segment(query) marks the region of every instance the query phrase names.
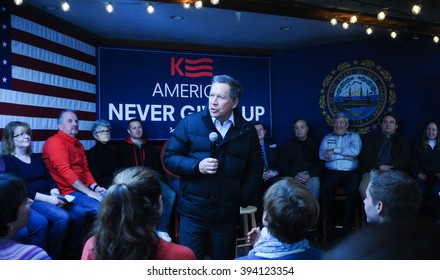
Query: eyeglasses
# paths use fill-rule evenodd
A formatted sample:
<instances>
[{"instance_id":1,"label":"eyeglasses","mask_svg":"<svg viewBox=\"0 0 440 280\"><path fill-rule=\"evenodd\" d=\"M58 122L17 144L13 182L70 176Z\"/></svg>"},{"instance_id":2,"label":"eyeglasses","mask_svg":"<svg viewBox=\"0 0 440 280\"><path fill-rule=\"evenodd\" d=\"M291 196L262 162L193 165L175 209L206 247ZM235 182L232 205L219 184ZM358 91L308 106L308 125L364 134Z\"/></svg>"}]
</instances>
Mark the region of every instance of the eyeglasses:
<instances>
[{"instance_id":1,"label":"eyeglasses","mask_svg":"<svg viewBox=\"0 0 440 280\"><path fill-rule=\"evenodd\" d=\"M102 131L98 131L97 133L102 134L110 134L111 130L100 130Z\"/></svg>"},{"instance_id":2,"label":"eyeglasses","mask_svg":"<svg viewBox=\"0 0 440 280\"><path fill-rule=\"evenodd\" d=\"M26 134L29 138L31 136L30 133L24 132L21 133L13 136L15 138L24 138Z\"/></svg>"}]
</instances>

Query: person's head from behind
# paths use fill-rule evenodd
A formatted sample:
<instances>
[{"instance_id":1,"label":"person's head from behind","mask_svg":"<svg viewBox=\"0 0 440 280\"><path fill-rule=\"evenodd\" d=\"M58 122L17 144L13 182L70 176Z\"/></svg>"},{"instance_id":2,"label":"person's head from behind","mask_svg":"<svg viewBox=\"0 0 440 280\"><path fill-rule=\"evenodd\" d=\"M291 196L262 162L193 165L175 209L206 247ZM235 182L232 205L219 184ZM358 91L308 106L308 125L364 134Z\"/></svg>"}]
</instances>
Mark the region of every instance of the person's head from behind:
<instances>
[{"instance_id":1,"label":"person's head from behind","mask_svg":"<svg viewBox=\"0 0 440 280\"><path fill-rule=\"evenodd\" d=\"M386 171L374 170L370 172L370 182L366 191L366 197L364 200L364 208L367 218L367 223L382 223L390 220L401 219L408 219L414 217L419 208L421 201L421 193L415 181L408 175L402 171L394 170Z\"/></svg>"},{"instance_id":2,"label":"person's head from behind","mask_svg":"<svg viewBox=\"0 0 440 280\"><path fill-rule=\"evenodd\" d=\"M440 259L440 225L428 220L396 220L381 224L369 225L356 232L344 239L324 255L324 259L337 260L436 260Z\"/></svg>"},{"instance_id":3,"label":"person's head from behind","mask_svg":"<svg viewBox=\"0 0 440 280\"><path fill-rule=\"evenodd\" d=\"M31 200L27 196L27 183L22 179L14 175L7 173L0 173L0 237L15 237L15 234L21 229L27 225L29 216Z\"/></svg>"},{"instance_id":4,"label":"person's head from behind","mask_svg":"<svg viewBox=\"0 0 440 280\"><path fill-rule=\"evenodd\" d=\"M58 118L58 129L68 135L72 137L76 137L78 135L79 129L79 124L77 114L75 110L67 109L61 112Z\"/></svg>"},{"instance_id":5,"label":"person's head from behind","mask_svg":"<svg viewBox=\"0 0 440 280\"><path fill-rule=\"evenodd\" d=\"M143 134L143 128L142 124L140 120L136 118L135 118L128 121L127 131L132 140L134 140L141 141Z\"/></svg>"},{"instance_id":6,"label":"person's head from behind","mask_svg":"<svg viewBox=\"0 0 440 280\"><path fill-rule=\"evenodd\" d=\"M298 140L303 141L307 139L308 134L308 130L309 130L307 122L303 119L299 119L294 122L294 131L295 135Z\"/></svg>"},{"instance_id":7,"label":"person's head from behind","mask_svg":"<svg viewBox=\"0 0 440 280\"><path fill-rule=\"evenodd\" d=\"M96 120L92 125L92 132L93 136L97 141L102 143L105 144L109 142L111 137L110 134L111 130L111 126L110 123L104 120Z\"/></svg>"},{"instance_id":8,"label":"person's head from behind","mask_svg":"<svg viewBox=\"0 0 440 280\"><path fill-rule=\"evenodd\" d=\"M223 124L224 121L228 120L231 115L233 110L237 107L238 103L243 91L241 86L238 81L231 77L226 75L217 75L213 77L211 87L209 98L209 112L211 117L215 118Z\"/></svg>"},{"instance_id":9,"label":"person's head from behind","mask_svg":"<svg viewBox=\"0 0 440 280\"><path fill-rule=\"evenodd\" d=\"M32 153L31 141L32 131L28 123L19 121L10 121L5 127L3 132L2 145L2 153L6 155L10 154L14 154L16 149L24 149L26 154L29 155Z\"/></svg>"},{"instance_id":10,"label":"person's head from behind","mask_svg":"<svg viewBox=\"0 0 440 280\"><path fill-rule=\"evenodd\" d=\"M159 221L162 213L162 209L161 188L158 174L153 170L143 166L126 168L120 171L114 176L113 183L109 188L102 202L101 208L96 222L94 231L95 235L95 243L94 252L97 259L149 259L154 258L158 241L156 233L156 225Z\"/></svg>"},{"instance_id":11,"label":"person's head from behind","mask_svg":"<svg viewBox=\"0 0 440 280\"><path fill-rule=\"evenodd\" d=\"M266 192L264 196L264 205L265 211L263 215L263 223L272 235L282 242L292 244L300 241L304 239L308 231L316 225L319 215L319 204L307 187L297 182L291 178L282 178L272 185Z\"/></svg>"}]
</instances>

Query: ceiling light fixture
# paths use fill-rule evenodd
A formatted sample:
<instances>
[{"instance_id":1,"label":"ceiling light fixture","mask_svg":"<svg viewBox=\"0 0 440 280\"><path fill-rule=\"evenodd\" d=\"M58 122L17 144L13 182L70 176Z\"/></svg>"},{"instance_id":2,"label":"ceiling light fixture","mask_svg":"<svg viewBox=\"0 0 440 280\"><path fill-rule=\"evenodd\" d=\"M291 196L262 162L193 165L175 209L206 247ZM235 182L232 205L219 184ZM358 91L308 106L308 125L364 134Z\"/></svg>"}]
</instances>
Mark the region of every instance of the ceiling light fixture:
<instances>
[{"instance_id":1,"label":"ceiling light fixture","mask_svg":"<svg viewBox=\"0 0 440 280\"><path fill-rule=\"evenodd\" d=\"M70 6L68 2L66 1L64 1L63 3L62 1L61 8L64 12L68 12L70 10Z\"/></svg>"},{"instance_id":2,"label":"ceiling light fixture","mask_svg":"<svg viewBox=\"0 0 440 280\"><path fill-rule=\"evenodd\" d=\"M212 5L216 5L219 4L219 0L210 0L210 1Z\"/></svg>"},{"instance_id":3,"label":"ceiling light fixture","mask_svg":"<svg viewBox=\"0 0 440 280\"><path fill-rule=\"evenodd\" d=\"M355 24L356 23L358 19L356 15L353 15L350 19L350 23Z\"/></svg>"},{"instance_id":4,"label":"ceiling light fixture","mask_svg":"<svg viewBox=\"0 0 440 280\"><path fill-rule=\"evenodd\" d=\"M112 13L114 10L114 6L113 8L112 2L111 4L110 2L106 4L106 10L108 13Z\"/></svg>"},{"instance_id":5,"label":"ceiling light fixture","mask_svg":"<svg viewBox=\"0 0 440 280\"><path fill-rule=\"evenodd\" d=\"M434 36L433 38L433 42L438 43L440 39L439 38L438 36Z\"/></svg>"},{"instance_id":6,"label":"ceiling light fixture","mask_svg":"<svg viewBox=\"0 0 440 280\"><path fill-rule=\"evenodd\" d=\"M185 9L189 9L190 7L190 2L187 2L183 3L184 10Z\"/></svg>"},{"instance_id":7,"label":"ceiling light fixture","mask_svg":"<svg viewBox=\"0 0 440 280\"><path fill-rule=\"evenodd\" d=\"M151 3L148 3L147 6L147 10L148 14L153 14L155 10Z\"/></svg>"},{"instance_id":8,"label":"ceiling light fixture","mask_svg":"<svg viewBox=\"0 0 440 280\"><path fill-rule=\"evenodd\" d=\"M343 29L348 29L349 28L349 24L346 22L345 21L342 25Z\"/></svg>"},{"instance_id":9,"label":"ceiling light fixture","mask_svg":"<svg viewBox=\"0 0 440 280\"><path fill-rule=\"evenodd\" d=\"M412 11L412 14L417 15L419 15L421 11L421 5L417 4L414 4L411 11Z\"/></svg>"},{"instance_id":10,"label":"ceiling light fixture","mask_svg":"<svg viewBox=\"0 0 440 280\"><path fill-rule=\"evenodd\" d=\"M373 33L373 29L370 27L369 26L366 30L366 34L369 35L371 35Z\"/></svg>"},{"instance_id":11,"label":"ceiling light fixture","mask_svg":"<svg viewBox=\"0 0 440 280\"><path fill-rule=\"evenodd\" d=\"M336 18L332 18L330 21L331 25L335 26L335 24L336 26L338 22L337 22Z\"/></svg>"},{"instance_id":12,"label":"ceiling light fixture","mask_svg":"<svg viewBox=\"0 0 440 280\"><path fill-rule=\"evenodd\" d=\"M394 31L393 30L390 34L391 38L395 39L397 37L397 33Z\"/></svg>"},{"instance_id":13,"label":"ceiling light fixture","mask_svg":"<svg viewBox=\"0 0 440 280\"><path fill-rule=\"evenodd\" d=\"M201 0L197 0L199 1L196 1L194 5L196 9L201 9L203 6L203 4Z\"/></svg>"},{"instance_id":14,"label":"ceiling light fixture","mask_svg":"<svg viewBox=\"0 0 440 280\"><path fill-rule=\"evenodd\" d=\"M383 20L386 18L386 14L385 11L380 11L382 12L379 12L377 16L378 20Z\"/></svg>"},{"instance_id":15,"label":"ceiling light fixture","mask_svg":"<svg viewBox=\"0 0 440 280\"><path fill-rule=\"evenodd\" d=\"M23 4L23 0L14 0L14 3L18 6L22 5Z\"/></svg>"}]
</instances>

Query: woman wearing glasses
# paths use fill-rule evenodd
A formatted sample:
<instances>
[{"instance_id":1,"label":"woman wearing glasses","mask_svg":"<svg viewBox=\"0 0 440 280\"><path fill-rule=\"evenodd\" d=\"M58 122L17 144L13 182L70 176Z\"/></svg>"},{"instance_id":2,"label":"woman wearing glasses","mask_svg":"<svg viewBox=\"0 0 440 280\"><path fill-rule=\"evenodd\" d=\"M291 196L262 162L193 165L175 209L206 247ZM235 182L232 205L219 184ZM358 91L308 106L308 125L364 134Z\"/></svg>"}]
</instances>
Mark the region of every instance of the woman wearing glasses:
<instances>
[{"instance_id":1,"label":"woman wearing glasses","mask_svg":"<svg viewBox=\"0 0 440 280\"><path fill-rule=\"evenodd\" d=\"M104 120L98 120L93 123L92 128L92 132L93 136L96 140L96 144L91 149L86 152L89 168L94 178L99 185L103 187L108 188L112 181L113 176L117 168L117 158L114 150L111 149L108 144L110 140L111 127L110 123Z\"/></svg>"},{"instance_id":2,"label":"woman wearing glasses","mask_svg":"<svg viewBox=\"0 0 440 280\"><path fill-rule=\"evenodd\" d=\"M34 201L31 206L29 222L25 229L18 234L19 237L29 238L29 243L39 246L45 249L53 259L72 259L79 258L80 251L82 246L81 242L84 235L86 223L86 214L82 208L75 205L74 201L69 203L60 196L60 192L55 182L48 172L40 156L32 153L31 140L32 131L28 123L16 121L12 121L5 126L2 140L3 156L5 164L5 171L16 175L24 179L29 184L28 197Z\"/></svg>"}]
</instances>

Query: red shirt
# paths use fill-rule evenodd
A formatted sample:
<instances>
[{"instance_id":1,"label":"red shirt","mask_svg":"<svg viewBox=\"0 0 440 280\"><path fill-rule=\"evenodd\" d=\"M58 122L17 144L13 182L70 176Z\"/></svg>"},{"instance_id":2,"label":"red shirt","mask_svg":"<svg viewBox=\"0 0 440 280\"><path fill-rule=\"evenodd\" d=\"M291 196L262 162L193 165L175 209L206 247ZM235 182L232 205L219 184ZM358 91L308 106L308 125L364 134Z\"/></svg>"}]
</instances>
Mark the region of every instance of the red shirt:
<instances>
[{"instance_id":1,"label":"red shirt","mask_svg":"<svg viewBox=\"0 0 440 280\"><path fill-rule=\"evenodd\" d=\"M48 138L43 148L42 158L49 172L59 187L61 194L65 195L73 193L76 189L71 185L79 179L87 186L96 182L95 181L89 169L84 148L79 140L66 134L59 130L57 134Z\"/></svg>"},{"instance_id":2,"label":"red shirt","mask_svg":"<svg viewBox=\"0 0 440 280\"><path fill-rule=\"evenodd\" d=\"M161 239L160 240L159 246L157 249L155 260L195 260L195 256L191 249L187 247L171 242L167 242ZM87 241L84 246L81 258L83 260L95 260L95 256L93 252L94 242L94 237L90 237Z\"/></svg>"}]
</instances>

